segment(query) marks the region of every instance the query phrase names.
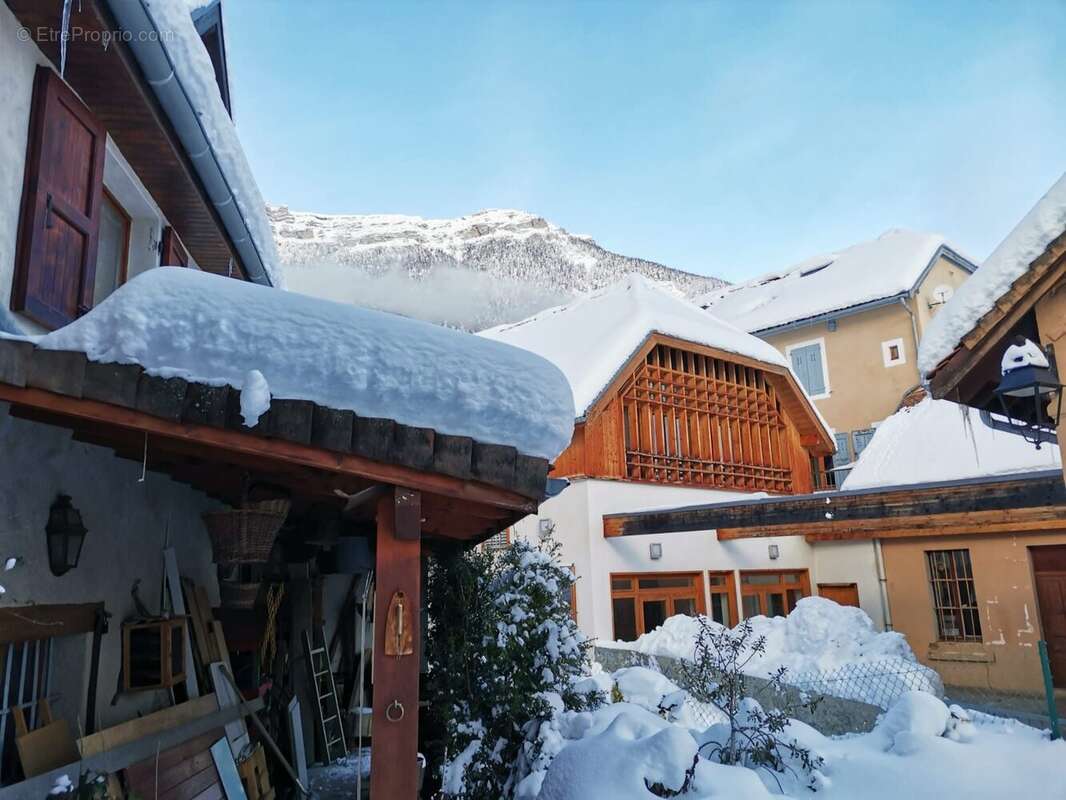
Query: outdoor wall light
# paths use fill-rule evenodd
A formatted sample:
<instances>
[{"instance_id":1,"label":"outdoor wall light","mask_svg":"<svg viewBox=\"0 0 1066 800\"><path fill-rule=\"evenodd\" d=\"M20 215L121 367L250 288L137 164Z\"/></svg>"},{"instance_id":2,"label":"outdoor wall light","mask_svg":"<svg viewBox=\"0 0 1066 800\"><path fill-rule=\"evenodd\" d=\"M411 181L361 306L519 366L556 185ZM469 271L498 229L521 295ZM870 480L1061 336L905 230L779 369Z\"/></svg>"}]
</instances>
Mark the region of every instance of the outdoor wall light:
<instances>
[{"instance_id":1,"label":"outdoor wall light","mask_svg":"<svg viewBox=\"0 0 1066 800\"><path fill-rule=\"evenodd\" d=\"M50 508L49 517L46 527L49 566L54 575L60 576L77 566L87 530L83 524L80 512L72 506L69 495L59 494Z\"/></svg>"},{"instance_id":2,"label":"outdoor wall light","mask_svg":"<svg viewBox=\"0 0 1066 800\"><path fill-rule=\"evenodd\" d=\"M657 560L661 559L662 555L662 547L661 543L651 543L649 547L649 553L651 560Z\"/></svg>"},{"instance_id":3,"label":"outdoor wall light","mask_svg":"<svg viewBox=\"0 0 1066 800\"><path fill-rule=\"evenodd\" d=\"M768 547L768 553L769 559L773 560L777 560L780 554L779 550L779 546L776 544L769 544Z\"/></svg>"},{"instance_id":4,"label":"outdoor wall light","mask_svg":"<svg viewBox=\"0 0 1066 800\"><path fill-rule=\"evenodd\" d=\"M538 520L538 532L539 538L543 541L548 539L552 534L554 530L554 521L550 518L542 518Z\"/></svg>"},{"instance_id":5,"label":"outdoor wall light","mask_svg":"<svg viewBox=\"0 0 1066 800\"><path fill-rule=\"evenodd\" d=\"M1020 336L1007 348L1001 362L1001 381L994 391L1010 427L1039 449L1043 441L1049 441L1048 433L1054 434L1061 414L1063 389L1057 371L1045 353L1032 341ZM1053 401L1053 414L1050 409Z\"/></svg>"}]
</instances>

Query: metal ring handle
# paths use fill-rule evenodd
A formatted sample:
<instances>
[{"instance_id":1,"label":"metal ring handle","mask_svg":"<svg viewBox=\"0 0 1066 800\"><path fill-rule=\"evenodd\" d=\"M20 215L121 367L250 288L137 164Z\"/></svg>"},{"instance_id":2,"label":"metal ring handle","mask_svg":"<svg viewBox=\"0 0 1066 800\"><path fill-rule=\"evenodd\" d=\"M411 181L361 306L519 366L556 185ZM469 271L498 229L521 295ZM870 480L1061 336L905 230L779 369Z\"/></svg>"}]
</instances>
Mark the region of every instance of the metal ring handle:
<instances>
[{"instance_id":1,"label":"metal ring handle","mask_svg":"<svg viewBox=\"0 0 1066 800\"><path fill-rule=\"evenodd\" d=\"M405 714L404 706L397 700L393 700L385 711L385 716L388 721L393 722L398 722L402 720Z\"/></svg>"}]
</instances>

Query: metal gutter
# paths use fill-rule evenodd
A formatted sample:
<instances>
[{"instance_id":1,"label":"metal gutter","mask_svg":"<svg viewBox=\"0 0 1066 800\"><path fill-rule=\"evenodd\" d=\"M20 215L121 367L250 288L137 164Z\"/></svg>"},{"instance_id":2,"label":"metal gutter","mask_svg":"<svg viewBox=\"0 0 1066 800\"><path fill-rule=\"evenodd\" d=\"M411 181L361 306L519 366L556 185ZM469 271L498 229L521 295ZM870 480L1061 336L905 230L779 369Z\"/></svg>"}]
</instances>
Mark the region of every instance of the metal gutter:
<instances>
[{"instance_id":1,"label":"metal gutter","mask_svg":"<svg viewBox=\"0 0 1066 800\"><path fill-rule=\"evenodd\" d=\"M218 155L212 147L188 93L175 72L172 58L163 43L164 37L155 25L142 0L104 0L120 28L131 33L125 44L132 53L172 125L225 229L226 233L251 281L268 286L272 285L262 257L252 237L246 220L239 210L231 187L222 168Z\"/></svg>"}]
</instances>

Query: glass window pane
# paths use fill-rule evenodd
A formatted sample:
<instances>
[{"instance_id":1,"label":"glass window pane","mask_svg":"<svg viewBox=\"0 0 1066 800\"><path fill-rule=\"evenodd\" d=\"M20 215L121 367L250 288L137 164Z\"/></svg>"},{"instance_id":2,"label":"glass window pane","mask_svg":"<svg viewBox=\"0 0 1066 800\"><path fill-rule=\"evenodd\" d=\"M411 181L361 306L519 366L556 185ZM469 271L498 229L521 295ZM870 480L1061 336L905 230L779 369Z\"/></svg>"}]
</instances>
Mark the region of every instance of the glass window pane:
<instances>
[{"instance_id":1,"label":"glass window pane","mask_svg":"<svg viewBox=\"0 0 1066 800\"><path fill-rule=\"evenodd\" d=\"M769 616L777 616L779 617L788 615L785 606L784 594L774 592L767 595L769 607Z\"/></svg>"},{"instance_id":2,"label":"glass window pane","mask_svg":"<svg viewBox=\"0 0 1066 800\"><path fill-rule=\"evenodd\" d=\"M682 587L687 588L693 586L693 578L690 576L666 576L662 577L641 577L638 582L641 589L668 588Z\"/></svg>"},{"instance_id":3,"label":"glass window pane","mask_svg":"<svg viewBox=\"0 0 1066 800\"><path fill-rule=\"evenodd\" d=\"M787 589L788 607L788 611L791 612L795 607L799 600L804 597L802 590L798 589Z\"/></svg>"},{"instance_id":4,"label":"glass window pane","mask_svg":"<svg viewBox=\"0 0 1066 800\"><path fill-rule=\"evenodd\" d=\"M642 602L643 617L644 627L643 632L649 632L662 625L665 621L667 617L667 609L665 600L647 600Z\"/></svg>"},{"instance_id":5,"label":"glass window pane","mask_svg":"<svg viewBox=\"0 0 1066 800\"><path fill-rule=\"evenodd\" d=\"M711 616L713 620L723 625L729 625L728 600L728 596L723 593L711 593Z\"/></svg>"},{"instance_id":6,"label":"glass window pane","mask_svg":"<svg viewBox=\"0 0 1066 800\"><path fill-rule=\"evenodd\" d=\"M634 641L637 637L636 614L635 598L613 598L612 603L614 634L616 639L624 641Z\"/></svg>"},{"instance_id":7,"label":"glass window pane","mask_svg":"<svg viewBox=\"0 0 1066 800\"><path fill-rule=\"evenodd\" d=\"M744 617L749 618L761 614L759 599L759 595L744 595L742 598L742 605Z\"/></svg>"},{"instance_id":8,"label":"glass window pane","mask_svg":"<svg viewBox=\"0 0 1066 800\"><path fill-rule=\"evenodd\" d=\"M101 206L97 257L93 291L93 305L99 304L116 289L121 276L128 238L126 222L119 211L109 199L105 198Z\"/></svg>"},{"instance_id":9,"label":"glass window pane","mask_svg":"<svg viewBox=\"0 0 1066 800\"><path fill-rule=\"evenodd\" d=\"M696 616L696 604L694 598L676 598L673 602L673 613L676 615L681 614L691 616Z\"/></svg>"},{"instance_id":10,"label":"glass window pane","mask_svg":"<svg viewBox=\"0 0 1066 800\"><path fill-rule=\"evenodd\" d=\"M724 586L726 583L726 576L722 575L710 575L708 578L710 586Z\"/></svg>"},{"instance_id":11,"label":"glass window pane","mask_svg":"<svg viewBox=\"0 0 1066 800\"><path fill-rule=\"evenodd\" d=\"M781 574L780 582L785 584L798 583L799 581L799 575L792 573Z\"/></svg>"},{"instance_id":12,"label":"glass window pane","mask_svg":"<svg viewBox=\"0 0 1066 800\"><path fill-rule=\"evenodd\" d=\"M611 588L614 590L630 590L632 586L632 581L627 578L613 578L611 581Z\"/></svg>"},{"instance_id":13,"label":"glass window pane","mask_svg":"<svg viewBox=\"0 0 1066 800\"><path fill-rule=\"evenodd\" d=\"M742 583L750 585L774 585L780 583L780 575L776 573L769 574L751 573L741 573L741 579Z\"/></svg>"}]
</instances>

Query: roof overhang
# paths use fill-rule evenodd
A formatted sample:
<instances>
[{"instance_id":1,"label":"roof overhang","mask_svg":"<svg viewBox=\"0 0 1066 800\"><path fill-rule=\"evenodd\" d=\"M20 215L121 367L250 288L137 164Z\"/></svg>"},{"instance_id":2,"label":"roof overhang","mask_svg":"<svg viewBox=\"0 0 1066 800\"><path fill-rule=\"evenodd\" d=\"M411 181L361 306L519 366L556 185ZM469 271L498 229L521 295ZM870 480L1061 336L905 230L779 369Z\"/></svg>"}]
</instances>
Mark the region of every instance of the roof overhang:
<instances>
[{"instance_id":1,"label":"roof overhang","mask_svg":"<svg viewBox=\"0 0 1066 800\"><path fill-rule=\"evenodd\" d=\"M112 9L124 9L127 14L142 8L139 0L86 0L72 5L70 25L80 27L82 35L68 43L65 79L102 123L201 269L224 275L238 273L266 283L265 271L241 240L250 238L243 219L226 219L208 190L208 169L215 156L192 158L178 128L191 122L187 115L179 115L177 105L166 109L149 83L132 47L159 45L160 34L139 36L140 30L126 17L121 22L112 15ZM61 31L62 3L34 0L5 0L26 30ZM60 61L60 36L35 37L35 44L58 69ZM113 35L119 29L130 30L132 41L128 43Z\"/></svg>"},{"instance_id":2,"label":"roof overhang","mask_svg":"<svg viewBox=\"0 0 1066 800\"><path fill-rule=\"evenodd\" d=\"M83 353L37 349L28 341L0 339L0 401L11 403L12 415L73 430L75 439L112 449L120 457L132 459L234 506L242 499L245 474L286 488L305 505L322 504L343 507L350 496L379 484L393 485L423 492L424 532L446 539L481 540L536 510L547 488L548 461L525 456L511 447L481 443L383 419L364 418L307 401L275 399L254 429L242 424L238 391L227 386L213 386L152 376L136 365L104 364L88 361Z\"/></svg>"},{"instance_id":3,"label":"roof overhang","mask_svg":"<svg viewBox=\"0 0 1066 800\"><path fill-rule=\"evenodd\" d=\"M1066 279L1066 232L1050 243L1046 249L979 320L960 342L957 348L930 373L925 376L932 396L938 399L947 399L976 408L994 410L992 390L1000 379L1000 362L1004 350L1015 336L1020 334L1036 341L1040 340L1033 311L1038 301Z\"/></svg>"},{"instance_id":4,"label":"roof overhang","mask_svg":"<svg viewBox=\"0 0 1066 800\"><path fill-rule=\"evenodd\" d=\"M604 537L660 534L697 531L716 531L718 540L803 535L810 541L856 540L970 533L1020 532L1030 530L1066 529L1066 485L1059 470L1044 471L952 481L740 501L634 513L603 515Z\"/></svg>"}]
</instances>

